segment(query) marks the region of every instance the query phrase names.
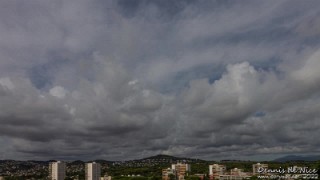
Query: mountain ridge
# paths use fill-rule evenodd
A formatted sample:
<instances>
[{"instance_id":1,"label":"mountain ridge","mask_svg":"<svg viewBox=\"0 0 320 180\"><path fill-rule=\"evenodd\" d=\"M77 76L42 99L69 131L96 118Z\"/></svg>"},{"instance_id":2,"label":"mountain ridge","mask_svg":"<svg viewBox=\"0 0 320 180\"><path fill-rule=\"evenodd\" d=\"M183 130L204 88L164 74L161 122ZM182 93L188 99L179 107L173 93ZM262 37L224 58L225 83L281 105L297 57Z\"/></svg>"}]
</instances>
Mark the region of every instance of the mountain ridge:
<instances>
[{"instance_id":1,"label":"mountain ridge","mask_svg":"<svg viewBox=\"0 0 320 180\"><path fill-rule=\"evenodd\" d=\"M286 155L288 156L284 156L273 160L273 161L278 162L282 162L297 161L316 161L320 160L320 155L309 155L305 156L297 155Z\"/></svg>"}]
</instances>

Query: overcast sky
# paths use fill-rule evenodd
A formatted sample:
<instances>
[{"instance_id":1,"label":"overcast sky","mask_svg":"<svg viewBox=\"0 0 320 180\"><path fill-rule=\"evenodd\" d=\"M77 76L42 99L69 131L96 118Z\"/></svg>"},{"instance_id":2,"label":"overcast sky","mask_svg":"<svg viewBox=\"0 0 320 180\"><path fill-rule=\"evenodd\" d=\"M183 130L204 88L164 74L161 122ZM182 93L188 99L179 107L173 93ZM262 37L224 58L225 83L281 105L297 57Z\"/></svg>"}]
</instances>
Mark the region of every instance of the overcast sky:
<instances>
[{"instance_id":1,"label":"overcast sky","mask_svg":"<svg viewBox=\"0 0 320 180\"><path fill-rule=\"evenodd\" d=\"M283 155L296 154L304 155L320 153L320 9L320 1L285 1L281 0L267 1L205 1L138 0L126 1L71 0L65 1L34 0L26 1L0 1L0 159L14 159L21 160L32 159L43 160L54 159L71 160L75 159L88 160L96 159L121 160L141 158L158 154L165 154L211 160L231 159L269 160Z\"/></svg>"}]
</instances>

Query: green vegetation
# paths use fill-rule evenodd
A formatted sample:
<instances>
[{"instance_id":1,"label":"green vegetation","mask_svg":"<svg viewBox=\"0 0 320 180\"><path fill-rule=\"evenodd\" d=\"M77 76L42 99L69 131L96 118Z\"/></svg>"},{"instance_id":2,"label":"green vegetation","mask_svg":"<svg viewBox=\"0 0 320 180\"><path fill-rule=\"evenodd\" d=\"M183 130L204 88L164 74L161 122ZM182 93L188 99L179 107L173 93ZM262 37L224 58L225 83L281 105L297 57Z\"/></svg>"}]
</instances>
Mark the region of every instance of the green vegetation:
<instances>
[{"instance_id":1,"label":"green vegetation","mask_svg":"<svg viewBox=\"0 0 320 180\"><path fill-rule=\"evenodd\" d=\"M200 177L196 176L188 176L184 179L189 180L200 180Z\"/></svg>"},{"instance_id":2,"label":"green vegetation","mask_svg":"<svg viewBox=\"0 0 320 180\"><path fill-rule=\"evenodd\" d=\"M135 177L121 176L116 176L111 179L116 180L149 180L149 178L148 177L144 177L140 176L139 177L135 176Z\"/></svg>"},{"instance_id":3,"label":"green vegetation","mask_svg":"<svg viewBox=\"0 0 320 180\"><path fill-rule=\"evenodd\" d=\"M208 174L209 172L209 167L210 163L208 162L200 162L198 163L191 163L191 170L190 174Z\"/></svg>"},{"instance_id":4,"label":"green vegetation","mask_svg":"<svg viewBox=\"0 0 320 180\"><path fill-rule=\"evenodd\" d=\"M165 169L171 167L172 160L161 159L154 162L149 162L147 159L142 162L135 162L131 161L127 163L116 163L101 161L101 174L102 176L106 174L112 177L113 180L162 180L162 169ZM187 180L200 180L200 178L194 174L204 174L204 180L208 180L209 165L217 163L218 164L222 164L226 166L229 173L230 169L237 168L242 169L246 172L252 172L252 164L255 164L257 162L243 161L225 161L219 162L197 161L191 161L193 162L188 162L191 166L191 170L185 178ZM320 177L320 161L311 162L301 161L294 161L290 162L260 162L268 165L270 169L277 169L282 168L286 169L293 166L306 167L313 169L318 169L318 173ZM20 176L14 174L8 175L3 178L6 180L45 179L46 179L48 175L48 171L45 165L41 165L38 169L31 171L30 175L21 174ZM84 179L85 174L84 169L84 162L74 162L67 165L67 180L76 179L78 178L80 180ZM2 166L6 171L13 172L8 168L14 165ZM172 179L176 179L174 175L170 175ZM21 166L26 169L29 169L29 167ZM250 179L257 179L257 177L253 177ZM167 158L166 156L160 157L163 158Z\"/></svg>"},{"instance_id":5,"label":"green vegetation","mask_svg":"<svg viewBox=\"0 0 320 180\"><path fill-rule=\"evenodd\" d=\"M152 166L136 167L117 166L111 166L103 170L102 173L103 174L107 173L108 175L113 176L118 176L125 175L123 176L134 175L139 175L145 177L154 177L161 176L162 174L162 169L170 167L170 164L161 164L159 165Z\"/></svg>"}]
</instances>

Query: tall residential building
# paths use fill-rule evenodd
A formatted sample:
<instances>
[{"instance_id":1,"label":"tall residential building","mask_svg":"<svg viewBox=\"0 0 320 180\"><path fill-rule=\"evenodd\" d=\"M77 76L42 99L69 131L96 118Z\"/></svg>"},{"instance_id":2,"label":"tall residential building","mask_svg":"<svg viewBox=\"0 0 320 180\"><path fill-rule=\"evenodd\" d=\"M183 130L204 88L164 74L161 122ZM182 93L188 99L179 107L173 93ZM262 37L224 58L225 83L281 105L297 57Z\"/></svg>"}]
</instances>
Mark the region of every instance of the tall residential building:
<instances>
[{"instance_id":1,"label":"tall residential building","mask_svg":"<svg viewBox=\"0 0 320 180\"><path fill-rule=\"evenodd\" d=\"M176 176L179 180L183 180L185 175L186 175L188 174L186 173L191 171L191 167L190 164L180 163L176 163L178 164L172 164L172 170L174 170L176 174Z\"/></svg>"},{"instance_id":2,"label":"tall residential building","mask_svg":"<svg viewBox=\"0 0 320 180\"><path fill-rule=\"evenodd\" d=\"M49 165L49 176L50 180L64 180L66 176L66 164L64 162L58 161L56 162L51 162Z\"/></svg>"},{"instance_id":3,"label":"tall residential building","mask_svg":"<svg viewBox=\"0 0 320 180\"><path fill-rule=\"evenodd\" d=\"M86 163L85 168L85 179L88 180L100 180L101 172L101 167L99 163L93 162L91 163Z\"/></svg>"},{"instance_id":4,"label":"tall residential building","mask_svg":"<svg viewBox=\"0 0 320 180\"><path fill-rule=\"evenodd\" d=\"M262 169L268 169L268 164L264 164L256 163L258 164L254 164L252 165L253 169L253 175L260 174L266 174L264 173L259 173L259 168L261 172Z\"/></svg>"}]
</instances>

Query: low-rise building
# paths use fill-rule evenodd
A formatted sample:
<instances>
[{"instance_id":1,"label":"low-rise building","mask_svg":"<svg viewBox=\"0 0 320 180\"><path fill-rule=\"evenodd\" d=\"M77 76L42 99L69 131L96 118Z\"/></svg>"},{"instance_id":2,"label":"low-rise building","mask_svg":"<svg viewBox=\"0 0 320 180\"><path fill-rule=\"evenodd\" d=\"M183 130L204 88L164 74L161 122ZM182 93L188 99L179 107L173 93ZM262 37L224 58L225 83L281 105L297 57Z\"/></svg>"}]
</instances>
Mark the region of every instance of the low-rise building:
<instances>
[{"instance_id":1,"label":"low-rise building","mask_svg":"<svg viewBox=\"0 0 320 180\"><path fill-rule=\"evenodd\" d=\"M265 164L257 163L252 165L253 171L253 175L266 174L265 172L261 172L262 169L268 169L268 164Z\"/></svg>"},{"instance_id":2,"label":"low-rise building","mask_svg":"<svg viewBox=\"0 0 320 180\"><path fill-rule=\"evenodd\" d=\"M189 174L187 173L191 171L191 167L190 164L182 163L178 163L176 164L172 164L171 166L171 170L170 168L162 170L162 179L165 180L169 180L171 175L172 178L174 175L175 179L181 180L184 180L185 176Z\"/></svg>"},{"instance_id":3,"label":"low-rise building","mask_svg":"<svg viewBox=\"0 0 320 180\"><path fill-rule=\"evenodd\" d=\"M219 179L220 175L224 175L226 171L226 166L224 165L216 164L212 164L214 165L209 165L209 174L210 180Z\"/></svg>"},{"instance_id":4,"label":"low-rise building","mask_svg":"<svg viewBox=\"0 0 320 180\"><path fill-rule=\"evenodd\" d=\"M176 174L175 170L168 168L166 169L162 169L162 180L170 180L170 177L176 176Z\"/></svg>"},{"instance_id":5,"label":"low-rise building","mask_svg":"<svg viewBox=\"0 0 320 180\"><path fill-rule=\"evenodd\" d=\"M106 176L101 177L100 180L111 180L113 178L110 176L104 175Z\"/></svg>"}]
</instances>

